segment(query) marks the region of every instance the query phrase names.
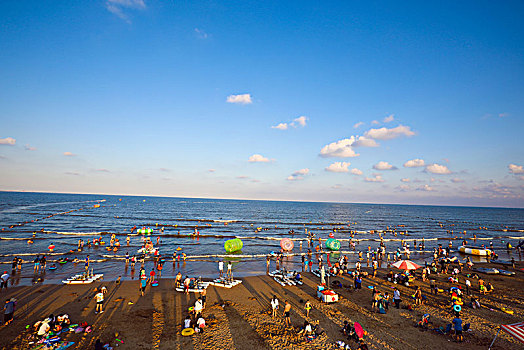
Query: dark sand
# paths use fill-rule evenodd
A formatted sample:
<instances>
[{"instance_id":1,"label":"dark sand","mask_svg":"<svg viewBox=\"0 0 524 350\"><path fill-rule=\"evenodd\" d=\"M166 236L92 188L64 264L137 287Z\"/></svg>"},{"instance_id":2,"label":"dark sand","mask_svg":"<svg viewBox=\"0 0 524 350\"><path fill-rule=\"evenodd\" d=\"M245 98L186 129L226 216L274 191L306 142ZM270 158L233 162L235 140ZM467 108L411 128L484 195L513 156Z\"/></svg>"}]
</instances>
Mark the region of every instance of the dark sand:
<instances>
[{"instance_id":1,"label":"dark sand","mask_svg":"<svg viewBox=\"0 0 524 350\"><path fill-rule=\"evenodd\" d=\"M471 323L471 331L464 334L464 342L459 344L449 335L440 335L431 330L423 331L414 326L424 313L430 313L432 327L445 326L453 318L449 310L449 298L447 294L432 295L429 291L429 282L417 282L408 287L400 286L404 308L409 304L408 300L417 285L421 286L429 302L413 310L391 308L385 316L371 311L371 291L366 287L373 284L381 291L392 291L392 283L385 281L385 269L374 279L365 277L361 291L348 290L345 286L353 285L352 279L336 277L344 284L343 288L335 289L342 297L338 303L328 305L320 303L315 297L318 278L308 272L304 274L304 285L283 287L267 276L245 277L242 284L231 289L209 286L206 307L203 314L207 322L206 332L186 338L180 335L187 308L195 302L195 294L185 295L174 291L172 280L162 279L158 287L148 287L144 297L139 296L138 281L127 281L117 284L113 281L96 282L90 285L41 285L10 288L0 293L0 301L13 297L19 301L12 325L0 327L0 348L5 349L31 349L25 327L52 314L68 313L72 323L86 322L93 326L93 333L68 333L65 339L76 342L70 349L93 349L97 338L114 346L116 337L123 340L117 349L332 349L336 340L344 340L354 349L358 345L353 341L347 341L340 331L344 321L360 322L369 333L367 343L374 349L487 349L500 324L515 323L524 320L524 274L519 267L515 277L481 275L485 281L491 281L495 288L495 292L481 298L482 308L475 310L465 306L462 313L463 323ZM313 305L310 320L325 332L309 344L296 332L305 320L304 302L309 299ZM501 331L493 349L523 349L522 343ZM109 289L104 303L105 313L95 315L94 289L103 285ZM281 314L285 298L292 304L291 318L295 329L286 328ZM275 293L281 302L278 319L271 320L269 300ZM448 288L452 285L444 281L447 276L436 277L440 288ZM509 307L515 312L512 316L503 312L500 307ZM478 297L477 280L472 280L473 288ZM461 280L463 286L464 278L462 273Z\"/></svg>"}]
</instances>

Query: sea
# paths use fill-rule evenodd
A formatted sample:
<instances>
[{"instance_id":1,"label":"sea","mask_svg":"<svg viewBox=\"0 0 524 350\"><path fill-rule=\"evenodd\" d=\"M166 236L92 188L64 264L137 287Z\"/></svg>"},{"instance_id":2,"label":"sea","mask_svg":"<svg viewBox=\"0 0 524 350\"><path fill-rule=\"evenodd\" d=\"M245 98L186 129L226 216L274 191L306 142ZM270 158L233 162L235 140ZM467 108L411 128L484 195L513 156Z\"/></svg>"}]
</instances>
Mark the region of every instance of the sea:
<instances>
[{"instance_id":1,"label":"sea","mask_svg":"<svg viewBox=\"0 0 524 350\"><path fill-rule=\"evenodd\" d=\"M166 262L162 271L162 278L172 278L179 272L190 277L217 278L219 261L232 261L234 276L241 277L266 273L266 256L281 252L281 239L292 239L295 248L285 254L283 265L289 270L301 270L301 255L308 250L307 231L314 235L313 252L320 238L324 244L326 239L333 237L341 242L340 251L331 253L328 258L333 261L346 254L351 262L358 260L358 252L377 248L382 238L388 251L393 253L405 242L410 243L411 260L420 264L431 260L433 248L452 244L452 255L465 259L457 250L464 239L471 245L492 245L502 259L522 260L515 250L506 250L508 243L515 246L524 239L524 209L407 205L309 202L243 200L71 194L12 192L0 192L0 270L11 272L11 262L16 257L23 259L22 271L13 273L10 285L25 285L43 283L58 283L84 270L84 261L89 254L93 272L104 274L104 280L136 279L140 263L133 269L125 263L125 255L136 256L145 239L151 239ZM241 251L226 253L224 246L225 241L239 237L243 243ZM46 271L34 273L33 260L44 255L48 262ZM112 235L121 242L118 250L109 249ZM154 267L153 257L145 261L146 272ZM101 239L106 245L86 246L95 239ZM149 228L150 234L139 234L136 229ZM185 259L173 261L175 251L178 257L185 253ZM84 241L84 249L78 250L79 239ZM423 241L424 250L413 249ZM68 259L67 263L57 264L57 259ZM357 244L353 250L350 245L350 238ZM56 270L47 269L54 263L58 266ZM271 269L276 266L272 260Z\"/></svg>"}]
</instances>

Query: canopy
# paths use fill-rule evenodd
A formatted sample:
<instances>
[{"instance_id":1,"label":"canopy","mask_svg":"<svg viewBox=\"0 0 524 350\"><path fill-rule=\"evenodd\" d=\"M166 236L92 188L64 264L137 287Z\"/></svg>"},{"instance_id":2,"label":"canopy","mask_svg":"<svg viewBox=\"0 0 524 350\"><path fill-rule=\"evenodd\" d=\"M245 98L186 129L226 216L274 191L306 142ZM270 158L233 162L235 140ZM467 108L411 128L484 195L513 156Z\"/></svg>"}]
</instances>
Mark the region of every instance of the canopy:
<instances>
[{"instance_id":1,"label":"canopy","mask_svg":"<svg viewBox=\"0 0 524 350\"><path fill-rule=\"evenodd\" d=\"M524 343L524 322L519 322L519 323L507 325L501 325L502 330L503 330L514 337L520 341Z\"/></svg>"},{"instance_id":2,"label":"canopy","mask_svg":"<svg viewBox=\"0 0 524 350\"><path fill-rule=\"evenodd\" d=\"M422 267L408 260L401 260L391 265L399 269L404 270L415 270Z\"/></svg>"}]
</instances>

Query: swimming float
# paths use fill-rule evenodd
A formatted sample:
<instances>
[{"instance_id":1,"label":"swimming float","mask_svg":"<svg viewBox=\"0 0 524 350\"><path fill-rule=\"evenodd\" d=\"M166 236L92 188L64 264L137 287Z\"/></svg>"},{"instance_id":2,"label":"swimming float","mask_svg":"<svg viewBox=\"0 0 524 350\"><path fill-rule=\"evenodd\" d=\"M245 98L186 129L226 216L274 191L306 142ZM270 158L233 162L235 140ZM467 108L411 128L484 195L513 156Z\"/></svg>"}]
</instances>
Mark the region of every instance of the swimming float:
<instances>
[{"instance_id":1,"label":"swimming float","mask_svg":"<svg viewBox=\"0 0 524 350\"><path fill-rule=\"evenodd\" d=\"M459 305L454 305L453 308L454 311L459 312L461 311L461 306Z\"/></svg>"},{"instance_id":2,"label":"swimming float","mask_svg":"<svg viewBox=\"0 0 524 350\"><path fill-rule=\"evenodd\" d=\"M341 244L339 240L332 238L328 238L325 243L326 247L327 248L332 251L336 251L340 250Z\"/></svg>"},{"instance_id":3,"label":"swimming float","mask_svg":"<svg viewBox=\"0 0 524 350\"><path fill-rule=\"evenodd\" d=\"M192 328L186 328L182 330L181 333L182 336L190 336L194 334L194 329Z\"/></svg>"},{"instance_id":4,"label":"swimming float","mask_svg":"<svg viewBox=\"0 0 524 350\"><path fill-rule=\"evenodd\" d=\"M289 251L293 250L294 246L294 244L292 240L288 238L283 238L280 243L281 248L285 251Z\"/></svg>"},{"instance_id":5,"label":"swimming float","mask_svg":"<svg viewBox=\"0 0 524 350\"><path fill-rule=\"evenodd\" d=\"M50 250L53 250L55 247L56 246L52 244L48 246L49 251Z\"/></svg>"},{"instance_id":6,"label":"swimming float","mask_svg":"<svg viewBox=\"0 0 524 350\"><path fill-rule=\"evenodd\" d=\"M489 256L492 254L491 250L484 248L480 248L472 246L468 246L462 245L464 246L459 247L459 251L462 253L470 255L483 256Z\"/></svg>"},{"instance_id":7,"label":"swimming float","mask_svg":"<svg viewBox=\"0 0 524 350\"><path fill-rule=\"evenodd\" d=\"M231 253L233 252L240 251L243 247L243 242L239 238L235 238L235 239L228 240L224 243L224 247L227 253Z\"/></svg>"},{"instance_id":8,"label":"swimming float","mask_svg":"<svg viewBox=\"0 0 524 350\"><path fill-rule=\"evenodd\" d=\"M151 285L153 287L159 286L158 285L158 281L154 281Z\"/></svg>"},{"instance_id":9,"label":"swimming float","mask_svg":"<svg viewBox=\"0 0 524 350\"><path fill-rule=\"evenodd\" d=\"M501 308L502 311L508 314L512 314L511 315L515 313L513 312L515 311L504 308Z\"/></svg>"}]
</instances>

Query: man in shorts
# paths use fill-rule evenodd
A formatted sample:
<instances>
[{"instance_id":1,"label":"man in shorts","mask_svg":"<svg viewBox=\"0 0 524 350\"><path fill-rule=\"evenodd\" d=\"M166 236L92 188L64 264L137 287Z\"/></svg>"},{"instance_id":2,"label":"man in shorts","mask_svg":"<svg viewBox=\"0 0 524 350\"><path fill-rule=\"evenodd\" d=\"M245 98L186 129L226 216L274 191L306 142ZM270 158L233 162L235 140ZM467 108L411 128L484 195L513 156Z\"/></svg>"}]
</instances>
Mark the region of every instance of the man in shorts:
<instances>
[{"instance_id":1,"label":"man in shorts","mask_svg":"<svg viewBox=\"0 0 524 350\"><path fill-rule=\"evenodd\" d=\"M290 315L291 306L287 300L285 300L284 314L285 320L287 326L291 326Z\"/></svg>"},{"instance_id":2,"label":"man in shorts","mask_svg":"<svg viewBox=\"0 0 524 350\"><path fill-rule=\"evenodd\" d=\"M104 294L101 289L99 292L98 290L95 296L96 302L95 314L99 313L103 313L103 309L102 307L104 299Z\"/></svg>"},{"instance_id":3,"label":"man in shorts","mask_svg":"<svg viewBox=\"0 0 524 350\"><path fill-rule=\"evenodd\" d=\"M7 325L11 323L13 319L13 315L15 310L16 303L15 305L16 299L12 298L10 300L6 300L6 302L4 308L4 325Z\"/></svg>"},{"instance_id":4,"label":"man in shorts","mask_svg":"<svg viewBox=\"0 0 524 350\"><path fill-rule=\"evenodd\" d=\"M144 296L145 288L146 290L147 282L148 280L144 278L141 278L140 283L141 283L140 288L141 296Z\"/></svg>"}]
</instances>

